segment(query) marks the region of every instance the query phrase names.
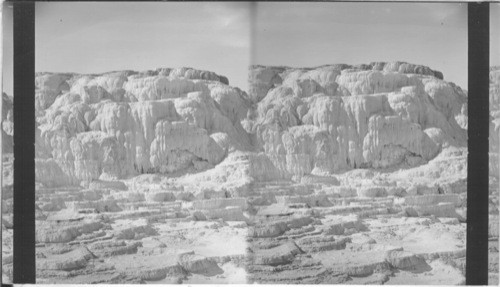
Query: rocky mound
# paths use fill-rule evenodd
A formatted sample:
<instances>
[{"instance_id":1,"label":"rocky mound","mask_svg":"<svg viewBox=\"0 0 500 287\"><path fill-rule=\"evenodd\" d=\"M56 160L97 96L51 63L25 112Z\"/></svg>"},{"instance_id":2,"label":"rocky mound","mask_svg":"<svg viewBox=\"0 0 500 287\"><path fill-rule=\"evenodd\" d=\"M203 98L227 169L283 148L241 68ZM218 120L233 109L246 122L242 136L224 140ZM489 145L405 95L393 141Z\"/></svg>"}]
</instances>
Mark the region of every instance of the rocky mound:
<instances>
[{"instance_id":1,"label":"rocky mound","mask_svg":"<svg viewBox=\"0 0 500 287\"><path fill-rule=\"evenodd\" d=\"M499 205L499 185L498 180L500 176L500 160L499 162L500 147L500 66L490 67L490 84L489 88L490 118L489 154L489 173L490 177L489 200L489 254L489 284L491 285L498 284L498 261L499 257L498 252L498 229L499 213L498 209Z\"/></svg>"},{"instance_id":2,"label":"rocky mound","mask_svg":"<svg viewBox=\"0 0 500 287\"><path fill-rule=\"evenodd\" d=\"M397 62L353 66L345 65L332 65L309 69L254 66L250 67L250 97L255 105L255 110L244 126L251 133L256 135L256 147L265 152L284 176L301 176L309 174L325 175L355 168L388 168L402 165L411 166L421 165L433 158L444 148L451 146L466 147L467 94L452 83L442 80L442 74L426 67Z\"/></svg>"},{"instance_id":3,"label":"rocky mound","mask_svg":"<svg viewBox=\"0 0 500 287\"><path fill-rule=\"evenodd\" d=\"M37 117L36 154L37 180L48 187L75 185L96 180L114 180L145 173L158 173L176 175L195 173L199 182L215 182L218 187L234 185L231 179L237 170L235 181L244 182L284 179L299 179L307 175L326 176L351 169L409 167L425 164L449 146L466 147L467 95L458 86L443 80L442 74L427 67L400 62L350 66L342 64L302 69L298 68L250 66L250 94L228 85L228 79L212 72L183 68L172 69L164 68L146 72L123 71L93 75L38 73L36 77L36 109ZM3 127L4 133L12 132L7 103Z\"/></svg>"},{"instance_id":4,"label":"rocky mound","mask_svg":"<svg viewBox=\"0 0 500 287\"><path fill-rule=\"evenodd\" d=\"M124 71L93 75L39 73L36 78L36 107L38 128L37 139L37 180L49 186L67 185L99 179L121 178L142 173L172 173L190 170L198 171L212 167L222 161L231 149L245 150L249 148L249 137L239 123L246 114L249 106L246 94L237 88L230 87L226 78L211 72L195 70L190 68L180 68L141 72Z\"/></svg>"},{"instance_id":5,"label":"rocky mound","mask_svg":"<svg viewBox=\"0 0 500 287\"><path fill-rule=\"evenodd\" d=\"M250 89L248 94L228 85L228 79L215 73L188 68L164 69L143 72L123 71L92 75L41 73L36 74L36 167L37 283L163 283L209 284L233 283L316 284L320 283L397 284L418 279L421 284L459 283L464 280L467 167L467 94L457 86L444 80L440 73L423 66L396 62L361 65L329 65L308 69L254 66L250 67ZM2 211L3 275L12 277L12 155L4 161ZM7 103L3 121L3 132L12 132L11 107ZM490 232L490 243L499 233L493 227ZM492 208L490 222L499 219Z\"/></svg>"},{"instance_id":6,"label":"rocky mound","mask_svg":"<svg viewBox=\"0 0 500 287\"><path fill-rule=\"evenodd\" d=\"M2 149L3 153L13 153L13 98L2 92Z\"/></svg>"},{"instance_id":7,"label":"rocky mound","mask_svg":"<svg viewBox=\"0 0 500 287\"><path fill-rule=\"evenodd\" d=\"M490 135L489 139L490 163L490 175L498 178L500 173L499 166L498 155L500 151L499 140L500 142L500 66L490 67L490 90L489 94L490 112Z\"/></svg>"}]
</instances>

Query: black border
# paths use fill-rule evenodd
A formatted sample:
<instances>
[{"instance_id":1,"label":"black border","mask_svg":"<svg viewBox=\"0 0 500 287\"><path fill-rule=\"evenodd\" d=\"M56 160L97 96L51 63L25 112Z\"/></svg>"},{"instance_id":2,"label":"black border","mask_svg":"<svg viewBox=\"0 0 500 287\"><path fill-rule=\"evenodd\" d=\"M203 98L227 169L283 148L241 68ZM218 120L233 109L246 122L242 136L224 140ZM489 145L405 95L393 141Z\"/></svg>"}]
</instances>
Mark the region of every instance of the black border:
<instances>
[{"instance_id":1,"label":"black border","mask_svg":"<svg viewBox=\"0 0 500 287\"><path fill-rule=\"evenodd\" d=\"M35 86L35 6L35 2L13 2L14 59L13 63L14 77L13 91L15 95L14 102L14 197L13 263L13 283L35 283L35 271L35 175L35 116L34 96Z\"/></svg>"},{"instance_id":2,"label":"black border","mask_svg":"<svg viewBox=\"0 0 500 287\"><path fill-rule=\"evenodd\" d=\"M466 285L488 285L488 228L489 212L488 203L489 191L488 187L489 167L489 140L489 60L489 40L490 36L489 29L489 3L468 3L468 10L468 128L468 161L467 170L468 174L467 189L467 233L466 266Z\"/></svg>"},{"instance_id":3,"label":"black border","mask_svg":"<svg viewBox=\"0 0 500 287\"><path fill-rule=\"evenodd\" d=\"M489 2L485 3L468 3L468 96L468 127L468 163L467 200L468 215L467 222L466 285L488 285L488 171L489 99ZM14 123L14 170L19 172L14 172L14 259L13 263L15 283L35 283L35 174L34 170L35 142L34 94L35 86L35 1L7 1L14 6ZM373 0L368 3L378 3Z\"/></svg>"}]
</instances>

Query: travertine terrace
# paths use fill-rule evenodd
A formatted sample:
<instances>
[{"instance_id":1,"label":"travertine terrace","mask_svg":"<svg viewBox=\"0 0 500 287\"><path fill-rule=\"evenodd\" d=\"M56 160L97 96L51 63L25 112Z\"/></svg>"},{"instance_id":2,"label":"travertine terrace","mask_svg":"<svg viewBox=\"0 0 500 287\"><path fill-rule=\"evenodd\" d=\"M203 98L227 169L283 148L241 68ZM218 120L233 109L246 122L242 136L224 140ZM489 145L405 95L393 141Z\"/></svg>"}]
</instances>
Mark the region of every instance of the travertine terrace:
<instances>
[{"instance_id":1,"label":"travertine terrace","mask_svg":"<svg viewBox=\"0 0 500 287\"><path fill-rule=\"evenodd\" d=\"M499 184L498 179L500 175L499 157L500 149L499 143L500 135L500 67L490 67L490 90L489 94L490 98L490 121L489 152L489 173L490 178L489 187L489 245L489 255L488 259L489 265L489 285L499 285L499 266L498 268L499 255L498 251L499 247L498 243L499 213Z\"/></svg>"},{"instance_id":2,"label":"travertine terrace","mask_svg":"<svg viewBox=\"0 0 500 287\"><path fill-rule=\"evenodd\" d=\"M36 217L37 283L250 283L435 284L461 284L465 281L467 148L467 93L430 68L401 62L377 63L354 65L341 64L307 68L251 66L249 70L249 92L231 86L231 80L212 72L186 68L163 68L146 72L121 71L95 75L40 73L36 75ZM4 155L3 210L2 228L5 234L2 271L5 277L10 276L12 267L12 219L12 155ZM4 94L3 126L4 152L12 151L11 99ZM491 176L492 196L491 217L498 222L498 169L496 161ZM492 102L498 98L498 74L492 70ZM492 142L491 158L498 158L498 136ZM497 245L492 246L492 256L498 261ZM491 230L490 238L498 238L498 228ZM496 121L492 121L492 132L498 133Z\"/></svg>"}]
</instances>

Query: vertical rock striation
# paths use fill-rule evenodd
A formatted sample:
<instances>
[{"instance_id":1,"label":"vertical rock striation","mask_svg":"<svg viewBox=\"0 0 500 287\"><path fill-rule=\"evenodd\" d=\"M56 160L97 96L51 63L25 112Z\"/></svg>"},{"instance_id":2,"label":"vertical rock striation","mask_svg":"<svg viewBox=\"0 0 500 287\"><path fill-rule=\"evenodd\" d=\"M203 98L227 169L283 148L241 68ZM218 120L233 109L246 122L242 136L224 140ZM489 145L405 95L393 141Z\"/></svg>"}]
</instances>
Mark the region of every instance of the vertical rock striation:
<instances>
[{"instance_id":1,"label":"vertical rock striation","mask_svg":"<svg viewBox=\"0 0 500 287\"><path fill-rule=\"evenodd\" d=\"M302 68L251 66L249 73L250 88L249 94L228 85L228 79L212 72L183 68L164 68L143 72L123 71L92 75L39 73L36 78L37 150L37 180L51 186L71 184L100 179L117 179L142 173L181 174L187 172L202 172L201 178L218 178L218 182L228 182L231 177L226 173L237 170L245 175L246 180L292 178L299 179L305 175L329 175L350 169L369 168L413 167L426 163L448 147L465 147L467 139L467 94L457 86L443 80L442 74L427 67L400 62L384 63L378 62L355 66L340 64L309 68ZM251 164L247 159L236 164L248 167L232 167L235 163L226 161L220 168L212 169L234 152L258 161ZM4 132L8 130L9 122L4 119ZM229 157L229 161L242 157ZM253 168L253 164L265 169Z\"/></svg>"}]
</instances>

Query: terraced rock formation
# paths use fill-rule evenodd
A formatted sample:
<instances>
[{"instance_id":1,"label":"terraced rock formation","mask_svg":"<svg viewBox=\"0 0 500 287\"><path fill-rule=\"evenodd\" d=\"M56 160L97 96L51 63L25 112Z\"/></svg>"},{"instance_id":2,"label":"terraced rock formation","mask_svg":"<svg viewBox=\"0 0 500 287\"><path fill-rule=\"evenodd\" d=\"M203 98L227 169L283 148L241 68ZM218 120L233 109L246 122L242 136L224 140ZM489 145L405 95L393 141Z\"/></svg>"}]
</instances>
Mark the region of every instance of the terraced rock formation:
<instances>
[{"instance_id":1,"label":"terraced rock formation","mask_svg":"<svg viewBox=\"0 0 500 287\"><path fill-rule=\"evenodd\" d=\"M230 85L226 76L190 68L160 69L145 72L123 71L93 75L38 73L36 83L37 275L37 283L248 283L437 284L464 283L467 161L467 94L459 87L445 80L442 74L427 67L400 62L359 65L329 65L313 68L298 68L250 66L248 93ZM4 195L2 227L8 236L11 229L12 198ZM11 176L11 157L4 160L4 179ZM5 276L11 275L12 260L5 260L2 266ZM8 134L10 125L7 115L3 120L3 131ZM3 248L3 258L9 258L12 249ZM498 182L498 173L492 173L492 182ZM9 179L2 182L8 189Z\"/></svg>"},{"instance_id":2,"label":"terraced rock formation","mask_svg":"<svg viewBox=\"0 0 500 287\"><path fill-rule=\"evenodd\" d=\"M500 148L499 144L500 134L500 67L490 67L490 88L489 97L490 107L490 120L489 155L489 171L490 175L489 190L489 275L489 285L498 285L499 281L499 270L498 266L499 254L498 236L499 220L499 189L500 185L498 180L500 172L500 164L499 160Z\"/></svg>"}]
</instances>

